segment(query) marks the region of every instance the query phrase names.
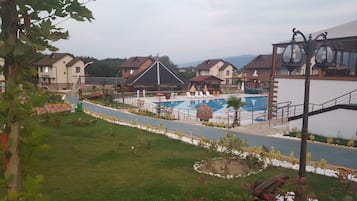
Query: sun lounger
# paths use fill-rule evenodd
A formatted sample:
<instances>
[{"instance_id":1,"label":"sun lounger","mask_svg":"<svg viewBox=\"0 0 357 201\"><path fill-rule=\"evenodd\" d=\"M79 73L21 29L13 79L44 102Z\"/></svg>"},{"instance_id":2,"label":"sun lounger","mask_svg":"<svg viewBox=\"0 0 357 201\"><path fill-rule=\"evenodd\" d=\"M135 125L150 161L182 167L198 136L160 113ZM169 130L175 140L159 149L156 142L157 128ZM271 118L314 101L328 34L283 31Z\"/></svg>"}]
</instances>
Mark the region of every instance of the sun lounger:
<instances>
[{"instance_id":1,"label":"sun lounger","mask_svg":"<svg viewBox=\"0 0 357 201\"><path fill-rule=\"evenodd\" d=\"M204 95L202 91L199 91L199 97L204 98L202 97L206 97L206 95Z\"/></svg>"},{"instance_id":2,"label":"sun lounger","mask_svg":"<svg viewBox=\"0 0 357 201\"><path fill-rule=\"evenodd\" d=\"M196 91L194 96L195 98L199 98L199 94L198 91Z\"/></svg>"},{"instance_id":3,"label":"sun lounger","mask_svg":"<svg viewBox=\"0 0 357 201\"><path fill-rule=\"evenodd\" d=\"M213 97L213 95L211 95L209 91L206 91L206 96L209 97Z\"/></svg>"},{"instance_id":4,"label":"sun lounger","mask_svg":"<svg viewBox=\"0 0 357 201\"><path fill-rule=\"evenodd\" d=\"M193 96L189 93L191 92L186 92L186 96L189 98L193 98Z\"/></svg>"}]
</instances>

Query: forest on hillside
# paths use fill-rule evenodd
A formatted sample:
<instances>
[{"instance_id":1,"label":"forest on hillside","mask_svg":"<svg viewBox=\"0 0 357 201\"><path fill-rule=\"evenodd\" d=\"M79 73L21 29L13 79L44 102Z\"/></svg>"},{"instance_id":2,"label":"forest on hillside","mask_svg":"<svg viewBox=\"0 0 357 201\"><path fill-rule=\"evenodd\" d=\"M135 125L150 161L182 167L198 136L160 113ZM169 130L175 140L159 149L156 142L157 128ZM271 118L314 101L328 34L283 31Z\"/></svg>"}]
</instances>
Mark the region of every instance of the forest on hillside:
<instances>
[{"instance_id":1,"label":"forest on hillside","mask_svg":"<svg viewBox=\"0 0 357 201\"><path fill-rule=\"evenodd\" d=\"M121 77L121 64L127 59L113 58L108 58L100 60L92 57L81 57L81 59L83 59L85 63L89 62L93 62L93 63L87 66L85 72L86 70L86 75L94 77ZM159 59L164 65L171 69L176 73L183 77L183 78L188 79L192 78L195 74L191 71L187 72L178 72L177 67L178 69L178 66L172 62L168 56L161 56Z\"/></svg>"}]
</instances>

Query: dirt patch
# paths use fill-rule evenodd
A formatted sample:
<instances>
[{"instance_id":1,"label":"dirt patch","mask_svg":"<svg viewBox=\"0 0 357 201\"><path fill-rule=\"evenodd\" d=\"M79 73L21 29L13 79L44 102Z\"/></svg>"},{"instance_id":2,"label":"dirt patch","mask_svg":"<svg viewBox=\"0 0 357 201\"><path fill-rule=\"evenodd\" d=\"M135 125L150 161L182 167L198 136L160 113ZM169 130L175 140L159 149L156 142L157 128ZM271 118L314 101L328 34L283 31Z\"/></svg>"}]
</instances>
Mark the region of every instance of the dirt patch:
<instances>
[{"instance_id":1,"label":"dirt patch","mask_svg":"<svg viewBox=\"0 0 357 201\"><path fill-rule=\"evenodd\" d=\"M245 175L251 172L254 172L259 170L261 168L255 168L249 167L247 160L237 158L229 160L223 158L219 158L217 159L211 160L200 163L200 164L197 169L200 172L218 174L224 176L232 175L234 176L241 175Z\"/></svg>"}]
</instances>

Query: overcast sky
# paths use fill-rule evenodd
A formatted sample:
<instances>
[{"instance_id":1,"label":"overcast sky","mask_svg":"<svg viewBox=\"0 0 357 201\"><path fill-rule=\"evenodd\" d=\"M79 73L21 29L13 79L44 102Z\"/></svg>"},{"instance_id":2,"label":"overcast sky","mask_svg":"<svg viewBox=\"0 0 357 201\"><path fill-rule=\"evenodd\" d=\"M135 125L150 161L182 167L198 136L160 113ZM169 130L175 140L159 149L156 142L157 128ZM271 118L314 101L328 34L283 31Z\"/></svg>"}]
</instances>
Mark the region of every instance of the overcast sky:
<instances>
[{"instance_id":1,"label":"overcast sky","mask_svg":"<svg viewBox=\"0 0 357 201\"><path fill-rule=\"evenodd\" d=\"M294 26L306 34L352 21L357 19L357 0L351 0L226 0L95 0L87 4L96 19L92 22L78 22L70 20L64 22L59 25L69 31L71 36L68 40L57 42L54 45L60 48L60 52L67 52L79 56L91 56L99 59L108 58L127 58L132 56L167 55L176 64L207 59L248 54L271 54L273 43L284 41L291 38L291 31Z\"/></svg>"}]
</instances>

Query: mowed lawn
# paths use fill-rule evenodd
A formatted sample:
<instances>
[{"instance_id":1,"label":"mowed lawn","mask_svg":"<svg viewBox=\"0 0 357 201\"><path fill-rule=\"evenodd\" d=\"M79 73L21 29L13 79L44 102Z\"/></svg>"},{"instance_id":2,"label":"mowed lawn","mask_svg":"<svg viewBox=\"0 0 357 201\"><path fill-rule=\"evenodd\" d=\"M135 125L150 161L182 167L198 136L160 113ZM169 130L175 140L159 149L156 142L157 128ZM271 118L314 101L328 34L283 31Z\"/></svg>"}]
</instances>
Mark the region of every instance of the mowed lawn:
<instances>
[{"instance_id":1,"label":"mowed lawn","mask_svg":"<svg viewBox=\"0 0 357 201\"><path fill-rule=\"evenodd\" d=\"M243 178L227 180L200 174L193 170L194 162L204 159L212 158L218 155L206 150L160 135L128 127L116 125L98 119L95 125L86 125L94 117L79 113L72 113L55 117L51 117L49 121L41 124L40 132L45 132L47 135L45 143L50 147L46 150L35 152L32 162L27 167L30 175L44 175L44 180L42 192L46 194L54 201L111 201L121 201L130 200L136 201L187 200L205 197L209 200L241 200L243 196L248 195L249 191L246 186L253 184L257 179L265 180L281 173L285 173L294 177L298 174L294 171L280 168L270 167L258 174ZM328 194L330 186L335 186L335 179L316 175L309 173L309 190L318 193ZM79 126L72 123L81 117L81 123L86 124Z\"/></svg>"}]
</instances>

